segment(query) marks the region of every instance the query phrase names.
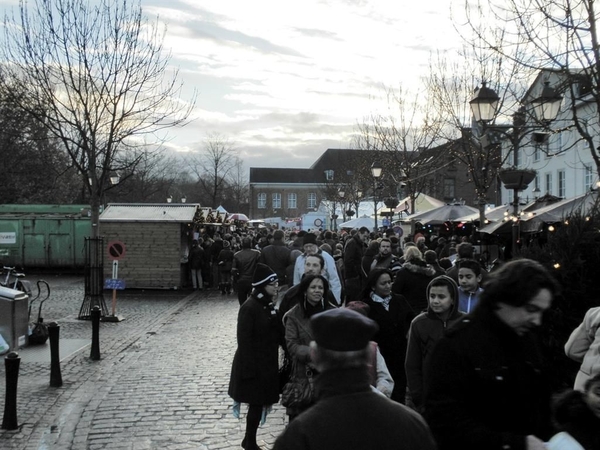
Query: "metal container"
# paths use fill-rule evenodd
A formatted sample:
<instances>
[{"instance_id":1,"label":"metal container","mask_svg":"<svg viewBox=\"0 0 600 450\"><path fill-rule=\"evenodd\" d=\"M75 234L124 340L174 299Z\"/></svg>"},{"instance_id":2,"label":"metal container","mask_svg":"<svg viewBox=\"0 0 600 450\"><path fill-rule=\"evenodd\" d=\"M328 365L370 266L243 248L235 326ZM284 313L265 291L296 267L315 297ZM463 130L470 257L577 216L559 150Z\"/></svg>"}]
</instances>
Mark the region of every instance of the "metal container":
<instances>
[{"instance_id":1,"label":"metal container","mask_svg":"<svg viewBox=\"0 0 600 450\"><path fill-rule=\"evenodd\" d=\"M20 291L0 286L0 333L10 347L10 351L15 351L22 347L26 346L28 342L29 303L29 299L28 295Z\"/></svg>"}]
</instances>

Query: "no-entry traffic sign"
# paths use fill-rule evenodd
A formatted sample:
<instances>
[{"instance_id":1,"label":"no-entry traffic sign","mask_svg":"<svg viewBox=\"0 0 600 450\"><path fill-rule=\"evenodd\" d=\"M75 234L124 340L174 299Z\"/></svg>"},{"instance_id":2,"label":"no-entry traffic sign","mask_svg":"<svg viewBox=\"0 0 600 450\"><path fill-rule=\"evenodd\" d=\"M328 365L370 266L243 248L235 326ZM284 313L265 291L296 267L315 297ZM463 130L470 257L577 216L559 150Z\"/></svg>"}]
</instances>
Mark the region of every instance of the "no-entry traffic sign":
<instances>
[{"instance_id":1,"label":"no-entry traffic sign","mask_svg":"<svg viewBox=\"0 0 600 450\"><path fill-rule=\"evenodd\" d=\"M125 257L126 252L126 248L124 243L120 241L112 241L108 243L108 254L110 259L115 260L120 260Z\"/></svg>"}]
</instances>

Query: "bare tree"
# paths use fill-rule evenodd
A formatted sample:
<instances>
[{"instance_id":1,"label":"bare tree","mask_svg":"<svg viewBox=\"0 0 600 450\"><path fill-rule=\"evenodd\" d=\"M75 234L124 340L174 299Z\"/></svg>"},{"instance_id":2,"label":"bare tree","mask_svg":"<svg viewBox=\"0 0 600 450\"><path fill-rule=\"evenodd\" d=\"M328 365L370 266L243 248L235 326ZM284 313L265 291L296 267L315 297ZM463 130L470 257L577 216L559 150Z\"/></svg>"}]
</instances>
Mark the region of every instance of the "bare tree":
<instances>
[{"instance_id":1,"label":"bare tree","mask_svg":"<svg viewBox=\"0 0 600 450\"><path fill-rule=\"evenodd\" d=\"M442 159L436 155L425 152L435 146L440 138L441 122L432 102L424 93L412 94L401 87L396 90L386 90L388 110L384 113L373 113L358 125L358 132L355 145L359 148L381 152L381 159L380 164L386 164L383 176L388 178L388 184L404 185L404 191L411 199L411 210L414 210L415 202L419 193L424 191L431 175L441 168L443 164Z\"/></svg>"},{"instance_id":2,"label":"bare tree","mask_svg":"<svg viewBox=\"0 0 600 450\"><path fill-rule=\"evenodd\" d=\"M171 194L172 186L182 183L182 173L179 169L177 158L165 152L160 152L153 150L141 149L141 153L134 157L140 159L133 172L121 172L121 180L118 185L107 188L106 197L113 201L140 202L154 202L158 203L165 202L167 197ZM181 193L186 191L181 187Z\"/></svg>"},{"instance_id":3,"label":"bare tree","mask_svg":"<svg viewBox=\"0 0 600 450\"><path fill-rule=\"evenodd\" d=\"M509 61L489 50L485 50L476 39L471 39L470 45L466 45L456 54L437 54L431 59L429 76L426 83L431 96L441 114L442 123L441 134L449 143L448 148L451 156L465 165L475 189L481 224L485 222L485 205L488 201L489 190L497 185L498 172L511 153L502 151L501 144L508 136L513 137L514 127L493 122L482 129L479 124L473 122L469 103L481 83L486 83L499 94L502 109L510 114L517 113L519 106L517 99L520 93L524 93L527 80L519 79L517 67ZM497 36L500 42L503 36ZM506 120L506 115L500 119Z\"/></svg>"},{"instance_id":4,"label":"bare tree","mask_svg":"<svg viewBox=\"0 0 600 450\"><path fill-rule=\"evenodd\" d=\"M227 199L226 203L226 207L233 212L247 213L249 202L249 188L248 171L244 166L243 160L236 156L234 159L234 165L229 174L227 182L226 195Z\"/></svg>"},{"instance_id":5,"label":"bare tree","mask_svg":"<svg viewBox=\"0 0 600 450\"><path fill-rule=\"evenodd\" d=\"M600 71L600 37L598 28L600 17L594 0L489 0L474 2L470 0L464 2L464 17L470 28L486 47L514 63L526 74L545 70L553 72L561 82L560 89L567 94L565 98L566 106L570 113L564 128L574 126L590 153L598 171L600 171ZM494 39L494 28L489 26L490 22L497 24L496 29L504 30L504 39L500 46ZM481 27L482 11L489 27Z\"/></svg>"},{"instance_id":6,"label":"bare tree","mask_svg":"<svg viewBox=\"0 0 600 450\"><path fill-rule=\"evenodd\" d=\"M17 16L6 16L4 20L5 33L0 52L5 63L0 83L10 82L33 93L33 97L16 105L46 127L64 146L89 191L92 210L92 236L97 236L99 204L113 171L133 172L141 160L141 156L131 159L127 149L143 145L140 136L153 134L157 139L161 131L185 123L194 104L178 101L181 85L178 81L178 73L169 67L170 56L163 49L163 35L158 20L150 21L143 17L139 1L119 0L100 0L95 7L85 0L33 0L32 6L21 0Z\"/></svg>"},{"instance_id":7,"label":"bare tree","mask_svg":"<svg viewBox=\"0 0 600 450\"><path fill-rule=\"evenodd\" d=\"M222 195L231 173L237 166L239 160L237 151L229 140L225 137L215 134L208 136L205 140L203 148L198 152L191 153L187 159L190 169L197 177L198 185L203 193L205 193L210 200L212 208L216 208L223 199Z\"/></svg>"},{"instance_id":8,"label":"bare tree","mask_svg":"<svg viewBox=\"0 0 600 450\"><path fill-rule=\"evenodd\" d=\"M15 97L22 97L29 98L28 92L14 89L6 91L2 89L0 93L0 176L2 180L0 184L0 197L3 203L49 203L78 201L79 191L79 179L60 143L49 135L47 130L26 112L15 107ZM16 103L26 100L19 98Z\"/></svg>"}]
</instances>

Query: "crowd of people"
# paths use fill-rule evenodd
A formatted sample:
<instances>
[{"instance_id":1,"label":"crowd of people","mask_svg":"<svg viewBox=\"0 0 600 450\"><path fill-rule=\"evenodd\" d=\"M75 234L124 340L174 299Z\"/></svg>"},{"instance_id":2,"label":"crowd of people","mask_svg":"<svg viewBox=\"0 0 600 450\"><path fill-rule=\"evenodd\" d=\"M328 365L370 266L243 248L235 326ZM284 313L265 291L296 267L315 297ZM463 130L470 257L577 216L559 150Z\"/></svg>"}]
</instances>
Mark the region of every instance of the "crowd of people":
<instances>
[{"instance_id":1,"label":"crowd of people","mask_svg":"<svg viewBox=\"0 0 600 450\"><path fill-rule=\"evenodd\" d=\"M391 230L376 235L363 228L340 234L329 231L252 233L242 236L224 236L216 260L219 288L227 294L235 288L240 305L237 329L237 348L232 368L229 394L234 401L234 414L240 415L240 404L248 404L243 449L258 449L256 436L260 421L265 419L272 404L282 401L290 421L274 445L276 449L398 448L415 449L600 449L600 329L600 307L590 311L566 344L565 355L583 363L573 389L555 398L547 380L548 371L536 332L560 290L553 276L540 263L527 259L515 259L489 271L479 261L468 239L401 239ZM222 254L227 248L230 264L226 278L219 269ZM282 377L282 354L290 366L289 375Z\"/></svg>"}]
</instances>

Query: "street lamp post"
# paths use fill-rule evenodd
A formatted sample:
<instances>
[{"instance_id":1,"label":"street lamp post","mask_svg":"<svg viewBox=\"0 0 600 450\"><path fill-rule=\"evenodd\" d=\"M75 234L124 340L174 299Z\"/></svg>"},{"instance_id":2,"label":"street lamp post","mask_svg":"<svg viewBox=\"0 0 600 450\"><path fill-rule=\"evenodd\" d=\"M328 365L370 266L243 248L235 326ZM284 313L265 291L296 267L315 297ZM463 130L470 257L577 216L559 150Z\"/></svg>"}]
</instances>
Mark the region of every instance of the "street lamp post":
<instances>
[{"instance_id":1,"label":"street lamp post","mask_svg":"<svg viewBox=\"0 0 600 450\"><path fill-rule=\"evenodd\" d=\"M520 223L519 216L519 190L524 190L534 179L536 174L535 170L519 169L518 153L521 139L528 133L548 126L557 116L563 98L545 80L540 96L532 100L530 104L537 121L543 125L525 126L521 120L513 120L512 132L508 135L510 139L513 153L513 166L499 172L500 179L507 189L513 189L512 255L515 255L518 247ZM474 98L469 102L475 120L485 128L496 116L499 102L499 97L495 91L487 87L484 80L481 88L477 90Z\"/></svg>"},{"instance_id":2,"label":"street lamp post","mask_svg":"<svg viewBox=\"0 0 600 450\"><path fill-rule=\"evenodd\" d=\"M346 221L345 206L344 200L345 192L344 190L340 190L338 193L340 200L340 208L342 212L342 217L344 222Z\"/></svg>"},{"instance_id":3,"label":"street lamp post","mask_svg":"<svg viewBox=\"0 0 600 450\"><path fill-rule=\"evenodd\" d=\"M373 194L374 206L374 231L376 234L378 229L377 218L377 180L381 175L382 171L382 167L376 162L374 162L371 167L371 170L374 182Z\"/></svg>"}]
</instances>

